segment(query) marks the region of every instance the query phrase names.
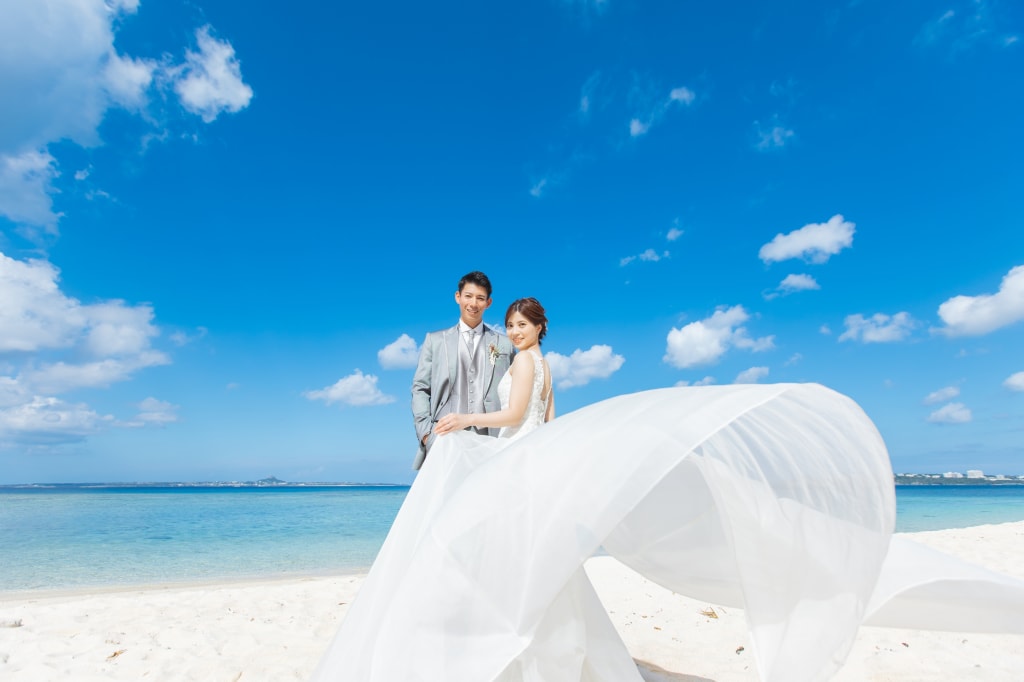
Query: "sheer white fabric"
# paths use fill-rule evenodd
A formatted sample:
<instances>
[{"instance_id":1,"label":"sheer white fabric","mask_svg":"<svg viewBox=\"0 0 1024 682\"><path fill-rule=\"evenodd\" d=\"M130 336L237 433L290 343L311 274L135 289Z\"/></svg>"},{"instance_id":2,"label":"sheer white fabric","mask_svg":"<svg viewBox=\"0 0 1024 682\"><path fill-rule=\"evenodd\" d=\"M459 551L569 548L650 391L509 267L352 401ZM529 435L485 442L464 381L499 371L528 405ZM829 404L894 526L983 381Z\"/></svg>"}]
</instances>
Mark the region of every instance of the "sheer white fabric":
<instances>
[{"instance_id":1,"label":"sheer white fabric","mask_svg":"<svg viewBox=\"0 0 1024 682\"><path fill-rule=\"evenodd\" d=\"M893 478L885 446L873 424L853 401L818 384L782 384L662 389L613 398L566 415L516 440L488 438L462 432L438 439L410 492L374 565L314 676L315 681L582 682L639 681L639 673L580 567L600 547L651 580L683 595L744 609L761 680L794 682L828 679L844 662L861 622L918 628L983 629L1024 633L1024 584L905 541L890 543L895 517Z\"/></svg>"}]
</instances>

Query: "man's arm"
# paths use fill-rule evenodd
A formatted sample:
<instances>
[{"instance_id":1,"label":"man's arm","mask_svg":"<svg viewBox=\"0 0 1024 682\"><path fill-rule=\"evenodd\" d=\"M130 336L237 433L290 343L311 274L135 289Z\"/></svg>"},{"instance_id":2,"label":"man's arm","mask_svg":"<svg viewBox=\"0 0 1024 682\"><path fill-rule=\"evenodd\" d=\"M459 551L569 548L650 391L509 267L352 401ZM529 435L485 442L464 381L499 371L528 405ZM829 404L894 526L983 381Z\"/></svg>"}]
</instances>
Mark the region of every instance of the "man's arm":
<instances>
[{"instance_id":1,"label":"man's arm","mask_svg":"<svg viewBox=\"0 0 1024 682\"><path fill-rule=\"evenodd\" d=\"M433 357L433 345L431 341L431 334L428 333L421 347L418 362L411 389L411 405L418 442L422 445L433 428L431 410L431 382Z\"/></svg>"}]
</instances>

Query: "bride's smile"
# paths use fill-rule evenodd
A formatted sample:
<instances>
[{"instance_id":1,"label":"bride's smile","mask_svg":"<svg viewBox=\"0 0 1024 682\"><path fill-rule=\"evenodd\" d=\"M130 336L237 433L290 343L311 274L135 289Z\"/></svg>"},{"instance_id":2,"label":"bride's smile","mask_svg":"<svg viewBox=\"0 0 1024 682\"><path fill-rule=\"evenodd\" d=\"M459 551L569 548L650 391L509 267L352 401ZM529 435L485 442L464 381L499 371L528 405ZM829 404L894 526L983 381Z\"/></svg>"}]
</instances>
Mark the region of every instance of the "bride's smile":
<instances>
[{"instance_id":1,"label":"bride's smile","mask_svg":"<svg viewBox=\"0 0 1024 682\"><path fill-rule=\"evenodd\" d=\"M510 317L506 326L507 335L518 351L523 351L536 346L539 342L539 337L541 329L541 325L532 323L521 314L517 312Z\"/></svg>"}]
</instances>

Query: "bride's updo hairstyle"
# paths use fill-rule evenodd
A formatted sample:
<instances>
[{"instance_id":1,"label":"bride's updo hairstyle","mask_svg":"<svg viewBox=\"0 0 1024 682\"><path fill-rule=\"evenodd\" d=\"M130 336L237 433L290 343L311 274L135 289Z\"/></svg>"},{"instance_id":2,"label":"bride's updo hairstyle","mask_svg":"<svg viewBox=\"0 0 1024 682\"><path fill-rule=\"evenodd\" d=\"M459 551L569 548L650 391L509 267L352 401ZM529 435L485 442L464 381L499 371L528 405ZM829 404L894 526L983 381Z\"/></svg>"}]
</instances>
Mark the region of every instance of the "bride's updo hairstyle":
<instances>
[{"instance_id":1,"label":"bride's updo hairstyle","mask_svg":"<svg viewBox=\"0 0 1024 682\"><path fill-rule=\"evenodd\" d=\"M545 315L545 310L538 300L532 297L527 297L516 300L508 307L505 318L506 328L513 314L519 313L531 323L540 326L538 334L538 344L543 339L547 331L548 321Z\"/></svg>"}]
</instances>

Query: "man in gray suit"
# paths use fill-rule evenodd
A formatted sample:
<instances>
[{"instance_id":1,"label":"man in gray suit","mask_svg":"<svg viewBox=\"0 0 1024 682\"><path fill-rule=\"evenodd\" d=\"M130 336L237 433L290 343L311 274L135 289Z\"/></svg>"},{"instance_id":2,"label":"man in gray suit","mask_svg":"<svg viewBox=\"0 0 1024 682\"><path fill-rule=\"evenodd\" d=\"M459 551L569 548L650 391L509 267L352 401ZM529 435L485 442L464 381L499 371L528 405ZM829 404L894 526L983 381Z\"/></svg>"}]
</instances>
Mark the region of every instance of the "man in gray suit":
<instances>
[{"instance_id":1,"label":"man in gray suit","mask_svg":"<svg viewBox=\"0 0 1024 682\"><path fill-rule=\"evenodd\" d=\"M468 414L500 410L497 386L502 376L509 368L514 348L507 337L482 322L483 314L491 304L492 285L484 273L475 271L465 275L459 282L455 298L460 310L460 321L449 329L428 333L422 345L412 387L412 409L419 446L413 469L419 470L435 438L434 424L447 413ZM497 437L499 429L474 429L478 432Z\"/></svg>"}]
</instances>

